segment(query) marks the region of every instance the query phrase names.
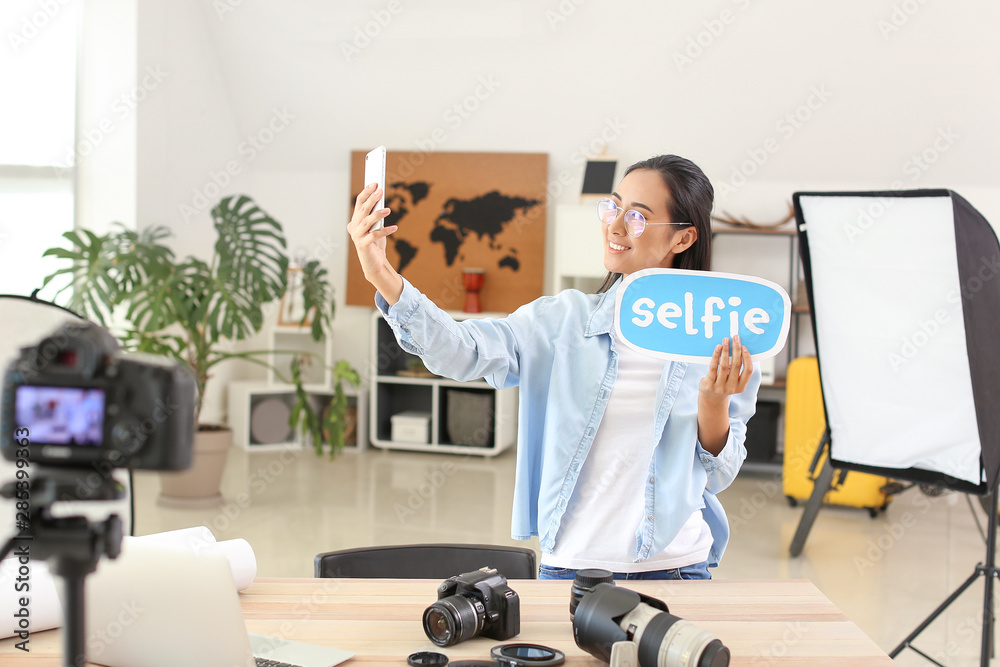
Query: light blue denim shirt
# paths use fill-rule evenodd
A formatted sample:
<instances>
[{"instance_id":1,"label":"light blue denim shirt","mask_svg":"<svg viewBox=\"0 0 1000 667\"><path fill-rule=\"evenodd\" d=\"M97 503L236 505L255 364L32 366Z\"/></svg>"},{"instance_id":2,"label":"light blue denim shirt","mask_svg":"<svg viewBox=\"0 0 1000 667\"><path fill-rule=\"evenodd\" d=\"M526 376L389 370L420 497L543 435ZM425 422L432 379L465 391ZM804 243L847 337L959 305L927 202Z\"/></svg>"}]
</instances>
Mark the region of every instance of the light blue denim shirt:
<instances>
[{"instance_id":1,"label":"light blue denim shirt","mask_svg":"<svg viewBox=\"0 0 1000 667\"><path fill-rule=\"evenodd\" d=\"M574 289L537 299L502 319L474 318L456 321L405 280L401 298L391 308L379 293L375 302L405 351L420 356L431 372L462 381L483 378L497 390L520 385L516 471L511 532L515 540L538 535L542 552L550 553L579 475L598 428L617 375L618 359L612 336L616 292L621 280L604 294L585 294ZM728 541L729 527L724 510L715 495L730 485L745 459L746 423L753 414L761 375L756 367L746 391L730 398L730 433L725 447L717 458L702 448L697 439L697 405L699 380L707 374L706 365L674 362L666 364L658 386L653 434L656 443L644 494L645 517L636 529L637 550L633 557L636 563L662 552L695 510L701 509L714 537L708 563L718 565Z\"/></svg>"}]
</instances>

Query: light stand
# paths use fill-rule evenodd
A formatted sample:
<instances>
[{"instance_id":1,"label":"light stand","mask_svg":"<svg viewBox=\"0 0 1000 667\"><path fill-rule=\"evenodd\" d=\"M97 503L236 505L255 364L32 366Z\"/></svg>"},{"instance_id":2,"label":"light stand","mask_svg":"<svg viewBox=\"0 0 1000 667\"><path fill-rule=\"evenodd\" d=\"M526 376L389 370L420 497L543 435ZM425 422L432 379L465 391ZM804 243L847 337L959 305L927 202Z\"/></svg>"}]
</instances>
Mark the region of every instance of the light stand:
<instances>
[{"instance_id":1,"label":"light stand","mask_svg":"<svg viewBox=\"0 0 1000 667\"><path fill-rule=\"evenodd\" d=\"M972 574L912 632L889 655L893 658L908 647L936 665L944 666L912 645L912 641L925 629L972 584L981 576L985 576L985 588L982 619L982 633L980 666L988 667L992 654L992 634L994 622L993 596L994 590L994 579L999 574L995 564L998 502L998 494L995 487L989 496L989 511L985 563L979 563Z\"/></svg>"},{"instance_id":2,"label":"light stand","mask_svg":"<svg viewBox=\"0 0 1000 667\"><path fill-rule=\"evenodd\" d=\"M989 524L985 562L890 654L894 657L907 647L940 666L911 642L981 575L986 577L983 617L981 664L987 666L992 652L994 587L1000 466L1000 359L994 339L1000 316L1000 241L994 228L968 201L949 189L851 192L800 192L793 195L803 272L813 320L824 410L829 431L824 438L827 456L792 545L793 556L798 554L837 469L867 473L987 497Z\"/></svg>"},{"instance_id":3,"label":"light stand","mask_svg":"<svg viewBox=\"0 0 1000 667\"><path fill-rule=\"evenodd\" d=\"M815 479L813 489L805 507L797 529L790 546L790 555L795 558L801 554L806 540L827 492L832 488L835 470L830 462L829 454L830 430L826 428L821 439L809 470L811 475L815 469L819 458L825 453L827 454L819 473ZM841 483L846 475L846 471L841 471Z\"/></svg>"},{"instance_id":4,"label":"light stand","mask_svg":"<svg viewBox=\"0 0 1000 667\"><path fill-rule=\"evenodd\" d=\"M83 475L87 470L49 471L32 480L29 487L31 509L26 528L8 542L5 552L16 542L27 542L30 560L47 560L53 574L62 578L64 591L63 662L64 667L75 667L85 662L86 631L84 597L86 576L95 571L99 559L104 555L114 560L119 555L122 541L122 525L117 513L100 522L92 522L84 516L76 516L57 518L52 515L52 505L58 500L79 500L78 493ZM118 500L125 496L123 487L112 478L102 476L100 486L92 492L88 487L86 500ZM16 482L9 482L0 489L0 495L11 499L17 497Z\"/></svg>"}]
</instances>

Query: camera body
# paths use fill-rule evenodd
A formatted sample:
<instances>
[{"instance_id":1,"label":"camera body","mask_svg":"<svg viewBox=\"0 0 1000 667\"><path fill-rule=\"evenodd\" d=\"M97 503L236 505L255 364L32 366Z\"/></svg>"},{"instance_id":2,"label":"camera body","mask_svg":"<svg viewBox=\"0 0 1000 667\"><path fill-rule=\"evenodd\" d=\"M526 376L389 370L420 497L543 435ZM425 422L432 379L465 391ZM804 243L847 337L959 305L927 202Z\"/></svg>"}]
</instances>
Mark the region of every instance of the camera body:
<instances>
[{"instance_id":1,"label":"camera body","mask_svg":"<svg viewBox=\"0 0 1000 667\"><path fill-rule=\"evenodd\" d=\"M494 569L485 567L479 570L455 576L444 581L438 588L438 601L425 610L423 620L425 632L430 640L440 646L452 645L475 636L481 636L503 641L515 636L520 633L520 612L519 597L507 584L507 579Z\"/></svg>"},{"instance_id":2,"label":"camera body","mask_svg":"<svg viewBox=\"0 0 1000 667\"><path fill-rule=\"evenodd\" d=\"M191 462L197 390L194 376L187 367L161 357L139 353L124 353L111 333L93 323L67 321L37 345L23 348L4 373L0 406L0 451L7 460L22 458L41 465L70 468L94 466L174 471L188 468Z\"/></svg>"}]
</instances>

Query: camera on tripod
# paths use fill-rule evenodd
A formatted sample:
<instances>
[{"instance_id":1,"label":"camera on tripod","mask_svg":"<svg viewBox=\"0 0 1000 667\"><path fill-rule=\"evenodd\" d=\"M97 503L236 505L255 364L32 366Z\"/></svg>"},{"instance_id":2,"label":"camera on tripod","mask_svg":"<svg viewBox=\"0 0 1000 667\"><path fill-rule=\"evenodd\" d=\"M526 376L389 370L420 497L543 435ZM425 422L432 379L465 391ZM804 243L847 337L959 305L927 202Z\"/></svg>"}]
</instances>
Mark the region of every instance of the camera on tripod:
<instances>
[{"instance_id":1,"label":"camera on tripod","mask_svg":"<svg viewBox=\"0 0 1000 667\"><path fill-rule=\"evenodd\" d=\"M191 463L196 387L194 377L187 367L154 355L122 352L112 334L94 324L69 322L42 340L37 346L21 348L20 355L6 369L0 403L0 452L11 462L25 456L30 462L53 467L104 467L175 471L187 469Z\"/></svg>"},{"instance_id":2,"label":"camera on tripod","mask_svg":"<svg viewBox=\"0 0 1000 667\"><path fill-rule=\"evenodd\" d=\"M19 531L0 548L0 559L19 541L25 540L18 553L32 560L47 560L51 572L64 580L63 665L80 664L85 656L84 619L84 579L94 572L101 557L118 558L123 534L121 518L115 513L96 523L84 516L55 516L53 504L67 500L116 500L124 497L124 488L111 474L114 469L183 470L191 465L196 391L195 379L186 366L149 355L122 352L116 338L96 324L69 321L33 346L24 347L4 372L0 402L0 454L17 465L17 478L2 485L0 496L16 500L16 526ZM96 483L89 482L97 470Z\"/></svg>"}]
</instances>

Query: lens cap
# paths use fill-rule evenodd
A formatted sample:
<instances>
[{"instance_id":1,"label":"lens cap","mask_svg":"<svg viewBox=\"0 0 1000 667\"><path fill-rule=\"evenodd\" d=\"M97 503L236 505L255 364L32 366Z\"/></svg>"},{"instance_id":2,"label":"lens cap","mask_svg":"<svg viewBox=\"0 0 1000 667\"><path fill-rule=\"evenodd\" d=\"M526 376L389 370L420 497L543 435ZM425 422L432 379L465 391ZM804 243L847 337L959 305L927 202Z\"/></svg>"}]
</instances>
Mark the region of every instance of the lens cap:
<instances>
[{"instance_id":1,"label":"lens cap","mask_svg":"<svg viewBox=\"0 0 1000 667\"><path fill-rule=\"evenodd\" d=\"M410 666L415 667L442 667L448 664L449 660L447 656L441 653L426 651L414 653L408 656L407 661Z\"/></svg>"},{"instance_id":2,"label":"lens cap","mask_svg":"<svg viewBox=\"0 0 1000 667\"><path fill-rule=\"evenodd\" d=\"M524 667L528 666L539 667L544 667L562 664L565 660L565 654L558 650L542 645L523 643L513 643L494 647L491 651L491 656L496 659L497 664L515 667Z\"/></svg>"}]
</instances>

